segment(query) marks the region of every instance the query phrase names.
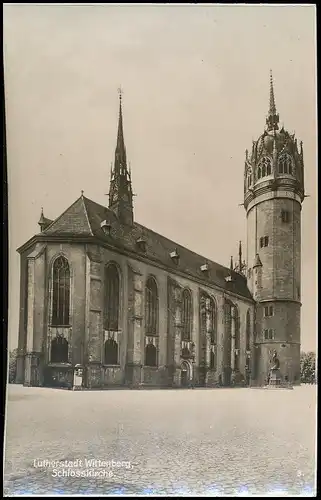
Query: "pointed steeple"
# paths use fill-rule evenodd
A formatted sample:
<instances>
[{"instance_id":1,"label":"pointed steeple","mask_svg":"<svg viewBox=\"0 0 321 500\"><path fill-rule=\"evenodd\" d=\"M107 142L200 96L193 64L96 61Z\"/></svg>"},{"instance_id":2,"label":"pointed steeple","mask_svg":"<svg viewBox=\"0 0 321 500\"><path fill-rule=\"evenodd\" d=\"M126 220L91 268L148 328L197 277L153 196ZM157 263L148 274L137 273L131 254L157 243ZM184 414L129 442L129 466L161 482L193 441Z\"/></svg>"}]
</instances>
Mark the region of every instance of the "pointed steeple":
<instances>
[{"instance_id":1,"label":"pointed steeple","mask_svg":"<svg viewBox=\"0 0 321 500\"><path fill-rule=\"evenodd\" d=\"M122 224L133 225L133 196L130 173L127 167L126 149L125 147L123 127L122 98L122 91L119 89L119 113L117 139L115 154L114 168L111 171L109 198L109 208L113 210Z\"/></svg>"},{"instance_id":2,"label":"pointed steeple","mask_svg":"<svg viewBox=\"0 0 321 500\"><path fill-rule=\"evenodd\" d=\"M242 243L243 242L239 241L239 272L243 271L242 270Z\"/></svg>"},{"instance_id":3,"label":"pointed steeple","mask_svg":"<svg viewBox=\"0 0 321 500\"><path fill-rule=\"evenodd\" d=\"M44 216L43 207L41 207L41 213L40 218L38 222L38 224L40 227L41 232L45 230L52 221Z\"/></svg>"},{"instance_id":4,"label":"pointed steeple","mask_svg":"<svg viewBox=\"0 0 321 500\"><path fill-rule=\"evenodd\" d=\"M115 154L115 168L122 170L127 168L126 154L126 150L124 142L123 122L122 109L122 92L119 88L119 116L118 125L117 142Z\"/></svg>"},{"instance_id":5,"label":"pointed steeple","mask_svg":"<svg viewBox=\"0 0 321 500\"><path fill-rule=\"evenodd\" d=\"M270 70L270 98L268 115L266 120L267 130L269 131L278 130L279 126L278 127L279 121L279 116L277 113L275 101L273 82L272 70Z\"/></svg>"}]
</instances>

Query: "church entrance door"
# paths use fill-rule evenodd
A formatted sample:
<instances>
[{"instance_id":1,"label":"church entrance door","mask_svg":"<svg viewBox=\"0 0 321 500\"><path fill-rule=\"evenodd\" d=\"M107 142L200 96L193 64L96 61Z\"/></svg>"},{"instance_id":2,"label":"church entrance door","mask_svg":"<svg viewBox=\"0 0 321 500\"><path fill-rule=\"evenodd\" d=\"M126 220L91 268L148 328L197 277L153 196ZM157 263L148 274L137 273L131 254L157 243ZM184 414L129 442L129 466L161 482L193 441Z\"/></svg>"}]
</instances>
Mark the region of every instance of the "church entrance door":
<instances>
[{"instance_id":1,"label":"church entrance door","mask_svg":"<svg viewBox=\"0 0 321 500\"><path fill-rule=\"evenodd\" d=\"M191 377L191 369L190 365L187 361L183 361L181 364L181 386L184 387L188 387Z\"/></svg>"}]
</instances>

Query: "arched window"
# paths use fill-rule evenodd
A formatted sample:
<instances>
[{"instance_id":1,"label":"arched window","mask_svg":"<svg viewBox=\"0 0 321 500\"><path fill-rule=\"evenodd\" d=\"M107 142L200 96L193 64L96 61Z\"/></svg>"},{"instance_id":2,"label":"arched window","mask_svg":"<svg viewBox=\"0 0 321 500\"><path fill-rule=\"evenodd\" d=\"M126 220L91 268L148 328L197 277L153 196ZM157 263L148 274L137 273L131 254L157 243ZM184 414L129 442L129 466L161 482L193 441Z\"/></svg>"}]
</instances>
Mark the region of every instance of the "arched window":
<instances>
[{"instance_id":1,"label":"arched window","mask_svg":"<svg viewBox=\"0 0 321 500\"><path fill-rule=\"evenodd\" d=\"M117 365L118 363L118 346L117 342L113 339L110 338L105 341L105 364L108 365Z\"/></svg>"},{"instance_id":2,"label":"arched window","mask_svg":"<svg viewBox=\"0 0 321 500\"><path fill-rule=\"evenodd\" d=\"M52 312L52 325L59 326L68 326L70 321L69 317L70 311L70 270L68 262L66 258L60 255L53 263L53 279Z\"/></svg>"},{"instance_id":3,"label":"arched window","mask_svg":"<svg viewBox=\"0 0 321 500\"><path fill-rule=\"evenodd\" d=\"M251 327L251 323L250 312L248 309L246 317L246 350L249 351L250 349L250 345Z\"/></svg>"},{"instance_id":4,"label":"arched window","mask_svg":"<svg viewBox=\"0 0 321 500\"><path fill-rule=\"evenodd\" d=\"M278 169L279 173L284 174L288 174L292 175L293 169L292 159L288 154L284 154L279 158L278 163Z\"/></svg>"},{"instance_id":5,"label":"arched window","mask_svg":"<svg viewBox=\"0 0 321 500\"><path fill-rule=\"evenodd\" d=\"M262 170L260 164L258 167L257 173L257 177L259 180L262 176Z\"/></svg>"},{"instance_id":6,"label":"arched window","mask_svg":"<svg viewBox=\"0 0 321 500\"><path fill-rule=\"evenodd\" d=\"M117 267L113 264L109 264L105 270L105 310L104 325L104 329L110 331L118 331L119 319L120 292L120 284L119 275Z\"/></svg>"},{"instance_id":7,"label":"arched window","mask_svg":"<svg viewBox=\"0 0 321 500\"><path fill-rule=\"evenodd\" d=\"M145 348L145 364L146 366L150 366L152 367L157 366L157 350L155 346L153 344L149 343Z\"/></svg>"},{"instance_id":8,"label":"arched window","mask_svg":"<svg viewBox=\"0 0 321 500\"><path fill-rule=\"evenodd\" d=\"M235 331L235 370L239 370L240 349L240 319L237 307L235 305L234 307L234 311Z\"/></svg>"},{"instance_id":9,"label":"arched window","mask_svg":"<svg viewBox=\"0 0 321 500\"><path fill-rule=\"evenodd\" d=\"M185 346L182 350L182 358L187 359L191 357L191 354L188 348L186 347Z\"/></svg>"},{"instance_id":10,"label":"arched window","mask_svg":"<svg viewBox=\"0 0 321 500\"><path fill-rule=\"evenodd\" d=\"M206 334L210 335L211 344L216 344L216 326L215 309L215 305L213 299L204 293L201 298L201 331Z\"/></svg>"},{"instance_id":11,"label":"arched window","mask_svg":"<svg viewBox=\"0 0 321 500\"><path fill-rule=\"evenodd\" d=\"M271 175L272 168L271 165L271 159L268 157L263 157L260 162L258 168L258 178L264 177L268 175Z\"/></svg>"},{"instance_id":12,"label":"arched window","mask_svg":"<svg viewBox=\"0 0 321 500\"><path fill-rule=\"evenodd\" d=\"M184 289L183 294L182 317L182 340L186 341L190 340L191 334L192 309L192 305L191 294L189 290L188 289Z\"/></svg>"},{"instance_id":13,"label":"arched window","mask_svg":"<svg viewBox=\"0 0 321 500\"><path fill-rule=\"evenodd\" d=\"M214 350L211 350L210 355L210 369L212 370L216 370L216 358Z\"/></svg>"},{"instance_id":14,"label":"arched window","mask_svg":"<svg viewBox=\"0 0 321 500\"><path fill-rule=\"evenodd\" d=\"M51 363L68 363L68 341L62 336L57 336L52 340L51 345L51 354L50 359Z\"/></svg>"},{"instance_id":15,"label":"arched window","mask_svg":"<svg viewBox=\"0 0 321 500\"><path fill-rule=\"evenodd\" d=\"M157 335L158 331L158 294L157 285L154 279L151 277L147 279L146 288L146 305L145 303L146 332L145 330L146 335Z\"/></svg>"},{"instance_id":16,"label":"arched window","mask_svg":"<svg viewBox=\"0 0 321 500\"><path fill-rule=\"evenodd\" d=\"M250 167L247 171L247 188L249 188L252 184L252 170Z\"/></svg>"}]
</instances>

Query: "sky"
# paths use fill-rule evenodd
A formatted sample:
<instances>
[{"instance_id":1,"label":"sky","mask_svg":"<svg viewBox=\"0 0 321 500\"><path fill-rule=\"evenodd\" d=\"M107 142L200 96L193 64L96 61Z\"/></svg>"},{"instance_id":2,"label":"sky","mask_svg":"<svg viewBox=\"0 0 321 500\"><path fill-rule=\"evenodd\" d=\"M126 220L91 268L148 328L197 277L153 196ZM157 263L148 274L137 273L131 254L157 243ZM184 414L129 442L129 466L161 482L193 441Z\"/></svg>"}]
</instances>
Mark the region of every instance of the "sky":
<instances>
[{"instance_id":1,"label":"sky","mask_svg":"<svg viewBox=\"0 0 321 500\"><path fill-rule=\"evenodd\" d=\"M9 211L9 349L17 346L19 305L19 256L16 249L39 231L38 223L42 206L46 217L55 219L84 192L85 196L101 204L108 203L109 178L116 142L118 111L118 87L123 89L124 132L128 158L131 163L136 221L212 260L228 266L232 255L237 256L239 239L246 245L246 216L242 205L245 150L263 133L269 100L269 73L272 68L277 109L286 129L304 143L306 197L302 211L302 350L315 350L317 334L317 277L316 56L316 10L314 5L150 5L4 4L4 49Z\"/></svg>"}]
</instances>

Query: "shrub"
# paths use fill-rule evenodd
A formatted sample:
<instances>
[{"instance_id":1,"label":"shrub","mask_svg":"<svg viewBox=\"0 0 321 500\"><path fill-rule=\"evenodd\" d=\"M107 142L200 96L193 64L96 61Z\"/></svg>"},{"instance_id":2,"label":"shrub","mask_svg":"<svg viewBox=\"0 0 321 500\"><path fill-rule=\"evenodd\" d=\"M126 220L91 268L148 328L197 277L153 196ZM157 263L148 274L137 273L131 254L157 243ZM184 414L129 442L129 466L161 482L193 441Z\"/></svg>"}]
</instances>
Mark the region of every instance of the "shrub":
<instances>
[{"instance_id":1,"label":"shrub","mask_svg":"<svg viewBox=\"0 0 321 500\"><path fill-rule=\"evenodd\" d=\"M316 369L316 354L313 352L308 352L306 353L302 352L301 355L300 365L301 383L317 384Z\"/></svg>"},{"instance_id":2,"label":"shrub","mask_svg":"<svg viewBox=\"0 0 321 500\"><path fill-rule=\"evenodd\" d=\"M9 352L9 372L8 376L9 380L9 383L15 383L16 378L17 360L17 349L15 349Z\"/></svg>"}]
</instances>

